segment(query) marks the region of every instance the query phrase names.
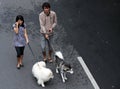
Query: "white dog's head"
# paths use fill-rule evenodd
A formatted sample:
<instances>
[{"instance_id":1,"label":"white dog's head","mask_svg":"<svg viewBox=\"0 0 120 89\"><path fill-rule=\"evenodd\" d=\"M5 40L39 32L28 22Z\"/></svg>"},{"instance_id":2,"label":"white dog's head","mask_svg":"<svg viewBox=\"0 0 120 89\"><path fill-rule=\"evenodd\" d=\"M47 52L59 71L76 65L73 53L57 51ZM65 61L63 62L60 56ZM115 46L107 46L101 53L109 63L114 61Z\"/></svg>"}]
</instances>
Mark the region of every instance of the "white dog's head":
<instances>
[{"instance_id":1,"label":"white dog's head","mask_svg":"<svg viewBox=\"0 0 120 89\"><path fill-rule=\"evenodd\" d=\"M51 78L55 78L54 77L52 70L48 68L46 68L46 63L43 61L39 61L41 62L38 62L33 65L32 72L33 76L37 79L37 83L40 85L42 85L42 87L45 87L44 82L46 82L50 80Z\"/></svg>"},{"instance_id":2,"label":"white dog's head","mask_svg":"<svg viewBox=\"0 0 120 89\"><path fill-rule=\"evenodd\" d=\"M52 70L49 76L49 78L53 79L54 77Z\"/></svg>"},{"instance_id":3,"label":"white dog's head","mask_svg":"<svg viewBox=\"0 0 120 89\"><path fill-rule=\"evenodd\" d=\"M43 61L41 61L37 63L40 67L46 67L46 63Z\"/></svg>"}]
</instances>

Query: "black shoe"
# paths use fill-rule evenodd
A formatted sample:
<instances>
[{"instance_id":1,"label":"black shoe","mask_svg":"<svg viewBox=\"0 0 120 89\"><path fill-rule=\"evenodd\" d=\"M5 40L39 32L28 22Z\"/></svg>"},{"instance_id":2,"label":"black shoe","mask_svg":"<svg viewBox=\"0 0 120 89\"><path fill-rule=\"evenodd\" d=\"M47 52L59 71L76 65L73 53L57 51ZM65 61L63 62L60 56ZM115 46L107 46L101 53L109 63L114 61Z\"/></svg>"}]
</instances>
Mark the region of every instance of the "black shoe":
<instances>
[{"instance_id":1,"label":"black shoe","mask_svg":"<svg viewBox=\"0 0 120 89\"><path fill-rule=\"evenodd\" d=\"M20 69L20 66L17 66L17 69Z\"/></svg>"},{"instance_id":2,"label":"black shoe","mask_svg":"<svg viewBox=\"0 0 120 89\"><path fill-rule=\"evenodd\" d=\"M20 64L17 64L17 69L20 69L21 65L20 67Z\"/></svg>"},{"instance_id":3,"label":"black shoe","mask_svg":"<svg viewBox=\"0 0 120 89\"><path fill-rule=\"evenodd\" d=\"M24 67L24 65L22 64L20 64L20 67Z\"/></svg>"},{"instance_id":4,"label":"black shoe","mask_svg":"<svg viewBox=\"0 0 120 89\"><path fill-rule=\"evenodd\" d=\"M20 69L20 67L17 67L17 69Z\"/></svg>"}]
</instances>

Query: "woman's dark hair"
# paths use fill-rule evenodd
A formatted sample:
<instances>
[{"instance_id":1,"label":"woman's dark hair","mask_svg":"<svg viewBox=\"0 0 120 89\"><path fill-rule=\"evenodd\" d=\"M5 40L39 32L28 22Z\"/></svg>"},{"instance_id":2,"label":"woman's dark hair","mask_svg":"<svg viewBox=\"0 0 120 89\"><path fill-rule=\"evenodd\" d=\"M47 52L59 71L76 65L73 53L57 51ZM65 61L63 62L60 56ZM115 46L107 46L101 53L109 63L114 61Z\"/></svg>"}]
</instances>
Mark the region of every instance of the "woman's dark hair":
<instances>
[{"instance_id":1,"label":"woman's dark hair","mask_svg":"<svg viewBox=\"0 0 120 89\"><path fill-rule=\"evenodd\" d=\"M49 8L51 7L49 3L48 2L44 2L42 5L42 9L44 9L44 7Z\"/></svg>"},{"instance_id":2,"label":"woman's dark hair","mask_svg":"<svg viewBox=\"0 0 120 89\"><path fill-rule=\"evenodd\" d=\"M22 15L18 15L17 17L16 15L16 22L19 20L23 21L23 23L21 25L23 28L24 26L24 19Z\"/></svg>"}]
</instances>

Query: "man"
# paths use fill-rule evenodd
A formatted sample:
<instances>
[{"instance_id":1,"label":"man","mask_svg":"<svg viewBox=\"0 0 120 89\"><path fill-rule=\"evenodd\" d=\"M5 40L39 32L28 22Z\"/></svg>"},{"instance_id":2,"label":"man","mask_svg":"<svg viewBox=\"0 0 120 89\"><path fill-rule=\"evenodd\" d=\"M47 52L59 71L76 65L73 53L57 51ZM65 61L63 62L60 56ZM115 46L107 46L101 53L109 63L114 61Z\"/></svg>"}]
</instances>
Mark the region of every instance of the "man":
<instances>
[{"instance_id":1,"label":"man","mask_svg":"<svg viewBox=\"0 0 120 89\"><path fill-rule=\"evenodd\" d=\"M57 24L57 20L56 13L49 8L51 8L49 3L48 2L44 2L46 3L43 3L42 7L43 11L39 14L39 19L41 30L40 28L41 38L41 43L42 51L45 63L47 60L47 58L49 62L52 62L52 58L51 57L53 50L53 48L51 46L53 38L53 35L54 29ZM48 54L48 58L46 55L46 45L48 45L49 50Z\"/></svg>"}]
</instances>

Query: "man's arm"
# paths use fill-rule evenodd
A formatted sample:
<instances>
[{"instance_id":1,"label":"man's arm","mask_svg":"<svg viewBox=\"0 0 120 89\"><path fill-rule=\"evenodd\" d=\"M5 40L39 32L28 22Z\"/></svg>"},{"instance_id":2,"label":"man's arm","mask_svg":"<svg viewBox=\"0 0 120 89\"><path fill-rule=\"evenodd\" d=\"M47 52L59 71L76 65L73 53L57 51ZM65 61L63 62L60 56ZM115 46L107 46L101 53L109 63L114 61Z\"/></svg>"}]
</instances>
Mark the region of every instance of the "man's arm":
<instances>
[{"instance_id":1,"label":"man's arm","mask_svg":"<svg viewBox=\"0 0 120 89\"><path fill-rule=\"evenodd\" d=\"M54 29L57 24L57 18L56 13L54 13L54 19L53 17L54 20L54 24L53 22L52 28Z\"/></svg>"},{"instance_id":2,"label":"man's arm","mask_svg":"<svg viewBox=\"0 0 120 89\"><path fill-rule=\"evenodd\" d=\"M39 15L39 20L41 29L46 39L49 39L49 37L45 29L44 22L42 15Z\"/></svg>"},{"instance_id":3,"label":"man's arm","mask_svg":"<svg viewBox=\"0 0 120 89\"><path fill-rule=\"evenodd\" d=\"M44 24L43 16L41 15L39 15L39 20L41 29L43 33L47 33L46 32Z\"/></svg>"}]
</instances>

